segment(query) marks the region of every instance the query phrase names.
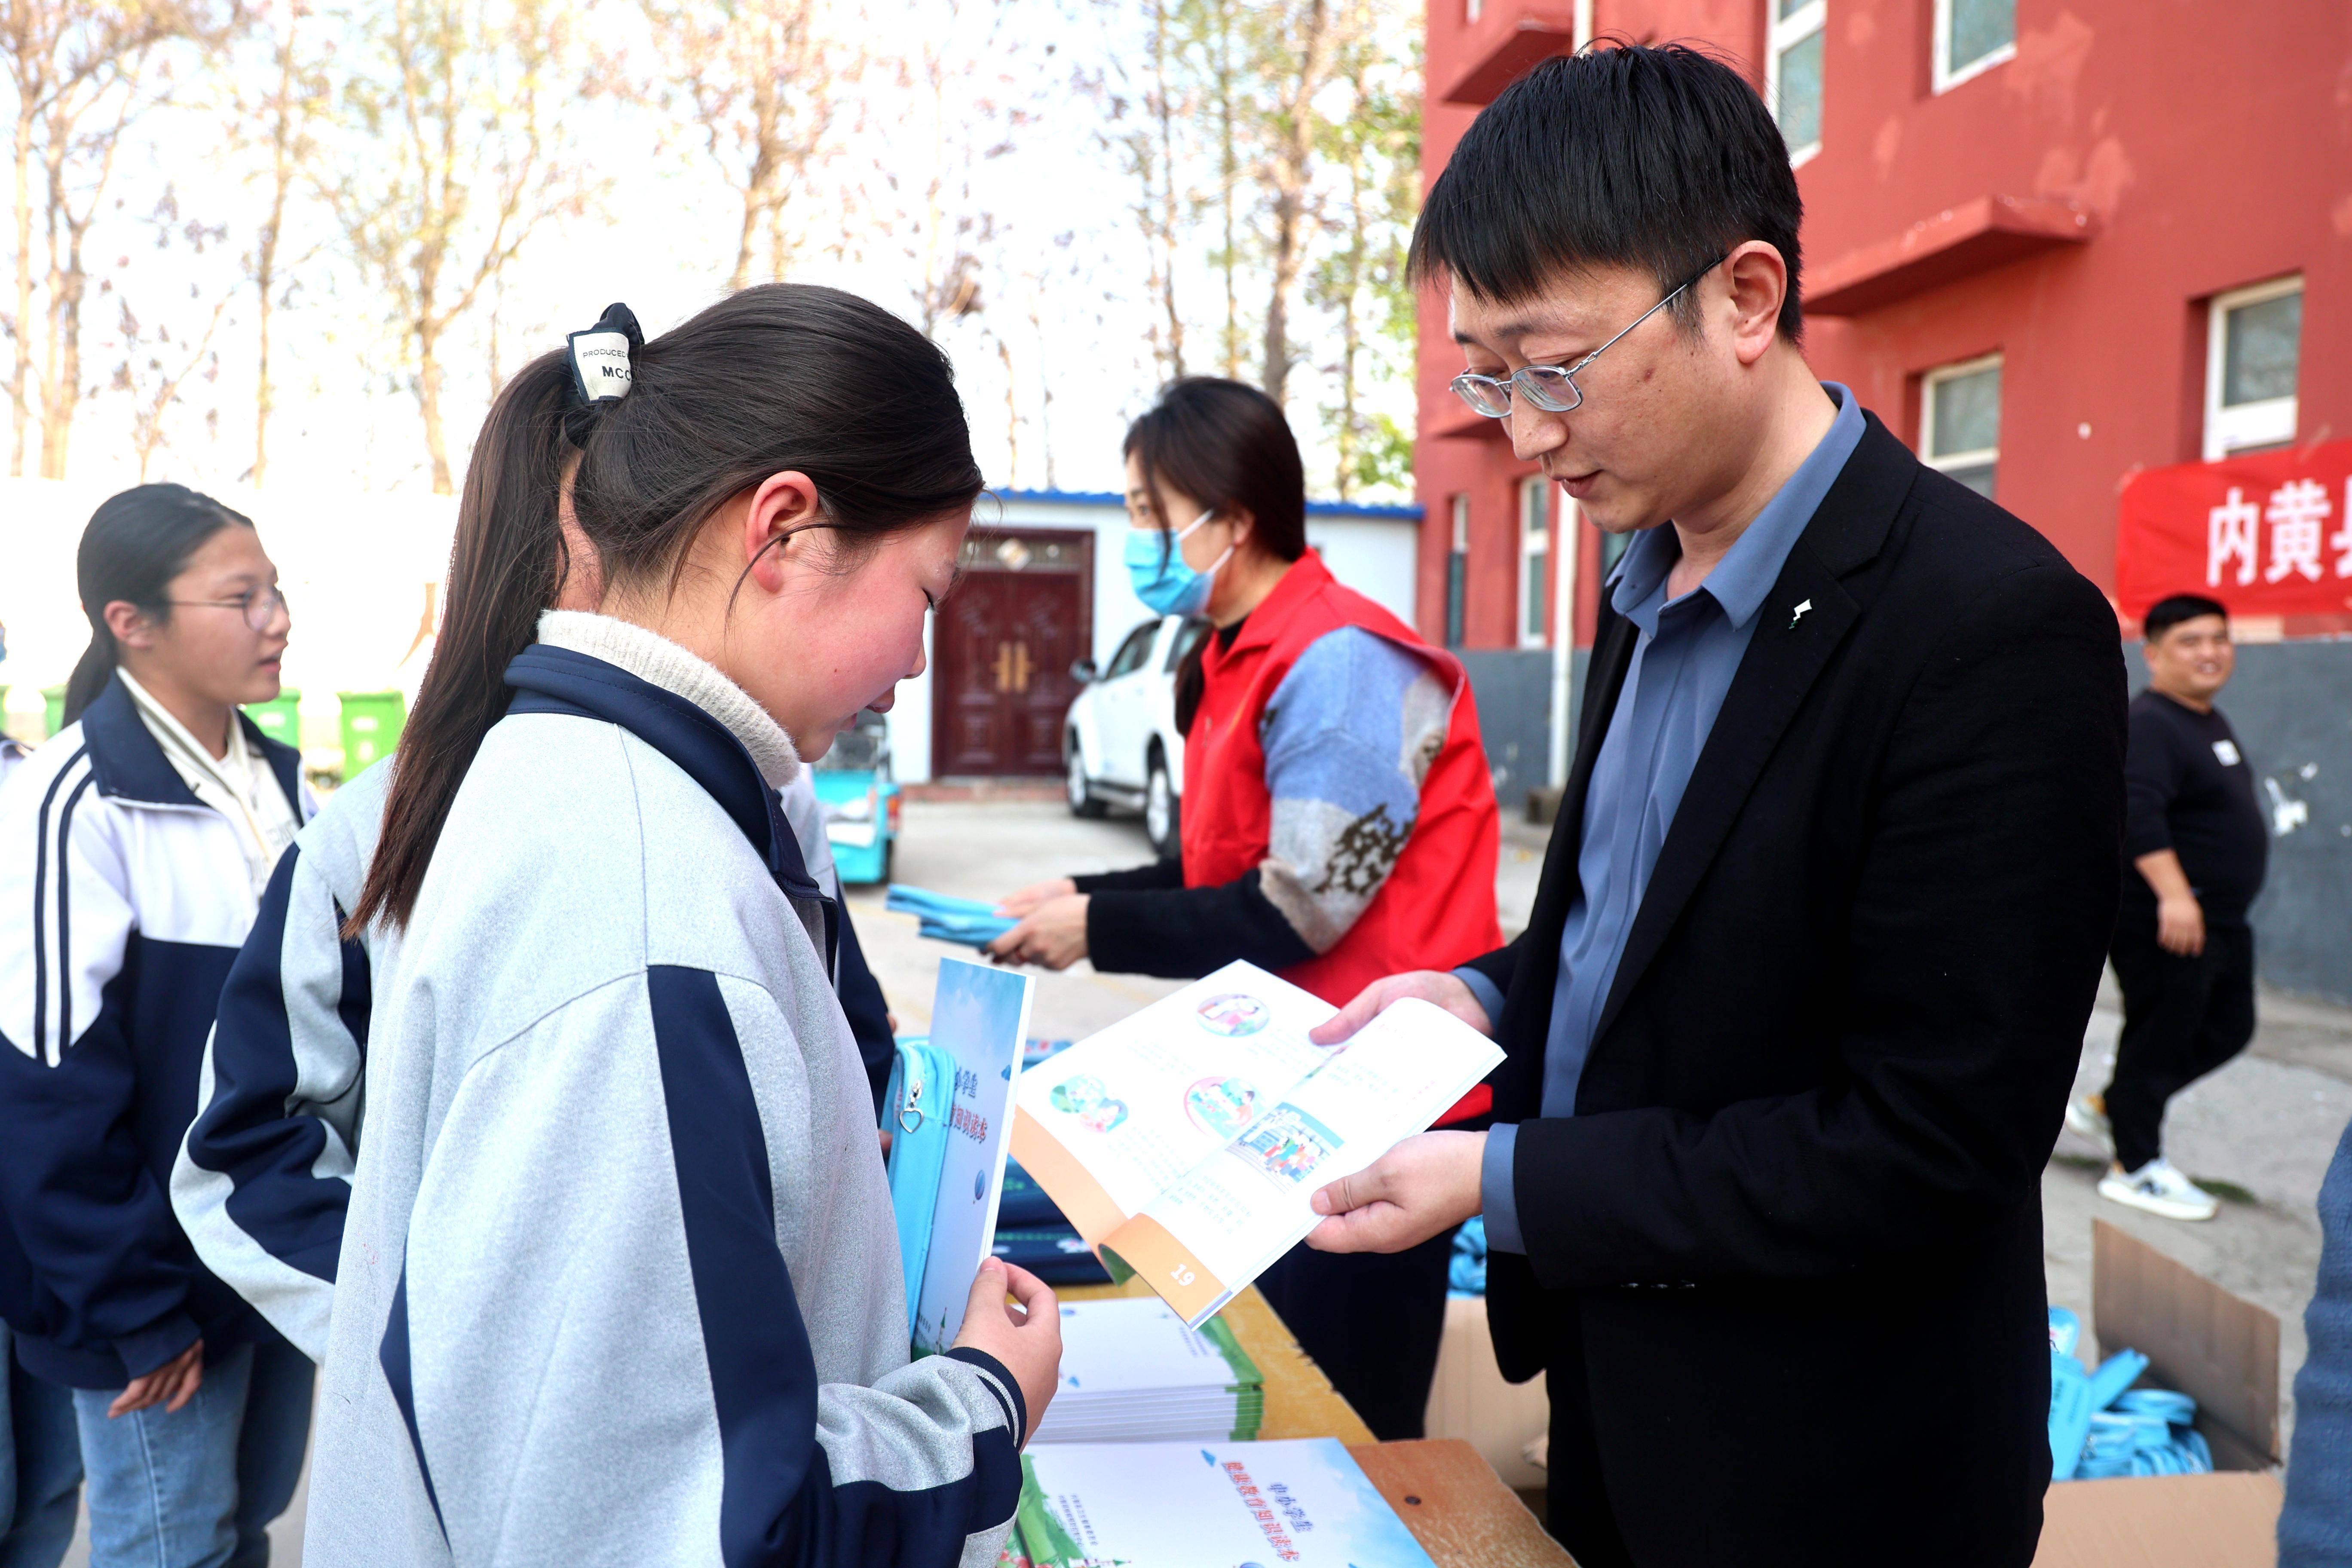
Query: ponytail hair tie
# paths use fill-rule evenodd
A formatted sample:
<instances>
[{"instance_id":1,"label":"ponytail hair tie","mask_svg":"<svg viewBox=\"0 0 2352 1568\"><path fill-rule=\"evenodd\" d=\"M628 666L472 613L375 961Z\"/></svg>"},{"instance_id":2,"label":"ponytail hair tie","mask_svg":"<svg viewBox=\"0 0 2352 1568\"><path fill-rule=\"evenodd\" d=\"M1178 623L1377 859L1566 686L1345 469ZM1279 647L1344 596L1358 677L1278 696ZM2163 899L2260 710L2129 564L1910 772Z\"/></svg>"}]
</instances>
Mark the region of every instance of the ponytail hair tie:
<instances>
[{"instance_id":1,"label":"ponytail hair tie","mask_svg":"<svg viewBox=\"0 0 2352 1568\"><path fill-rule=\"evenodd\" d=\"M609 305L593 328L566 335L572 370L574 405L589 406L624 398L633 388L635 354L645 346L639 321L625 304L616 302Z\"/></svg>"}]
</instances>

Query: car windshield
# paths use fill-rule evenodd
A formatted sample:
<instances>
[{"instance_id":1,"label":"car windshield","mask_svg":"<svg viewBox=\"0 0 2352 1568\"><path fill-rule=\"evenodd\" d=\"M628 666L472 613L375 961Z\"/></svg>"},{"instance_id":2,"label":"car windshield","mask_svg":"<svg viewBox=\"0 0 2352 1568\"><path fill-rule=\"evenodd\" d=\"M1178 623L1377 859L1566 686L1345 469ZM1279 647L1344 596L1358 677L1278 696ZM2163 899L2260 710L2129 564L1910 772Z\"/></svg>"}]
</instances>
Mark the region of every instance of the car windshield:
<instances>
[{"instance_id":1,"label":"car windshield","mask_svg":"<svg viewBox=\"0 0 2352 1568\"><path fill-rule=\"evenodd\" d=\"M856 726L841 731L827 753L814 765L820 771L876 771L881 766L887 751L887 731L879 715L861 714Z\"/></svg>"}]
</instances>

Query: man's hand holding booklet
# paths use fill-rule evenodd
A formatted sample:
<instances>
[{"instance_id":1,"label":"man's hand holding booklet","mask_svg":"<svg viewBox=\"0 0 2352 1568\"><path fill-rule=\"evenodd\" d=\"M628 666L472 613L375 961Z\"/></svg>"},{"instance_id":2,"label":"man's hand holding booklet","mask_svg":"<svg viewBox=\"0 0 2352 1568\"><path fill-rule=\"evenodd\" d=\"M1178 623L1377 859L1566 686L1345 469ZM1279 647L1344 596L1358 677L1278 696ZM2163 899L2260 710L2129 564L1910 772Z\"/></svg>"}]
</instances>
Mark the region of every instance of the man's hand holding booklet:
<instances>
[{"instance_id":1,"label":"man's hand holding booklet","mask_svg":"<svg viewBox=\"0 0 2352 1568\"><path fill-rule=\"evenodd\" d=\"M1340 1046L1317 1046L1308 1035L1338 1009L1250 964L1235 962L1020 1075L1011 1149L1119 1279L1137 1273L1192 1326L1197 1327L1319 1223L1309 1199L1319 1187L1367 1167L1400 1141L1424 1130L1503 1059L1495 1043L1441 1008L1413 998L1393 1004Z\"/></svg>"}]
</instances>

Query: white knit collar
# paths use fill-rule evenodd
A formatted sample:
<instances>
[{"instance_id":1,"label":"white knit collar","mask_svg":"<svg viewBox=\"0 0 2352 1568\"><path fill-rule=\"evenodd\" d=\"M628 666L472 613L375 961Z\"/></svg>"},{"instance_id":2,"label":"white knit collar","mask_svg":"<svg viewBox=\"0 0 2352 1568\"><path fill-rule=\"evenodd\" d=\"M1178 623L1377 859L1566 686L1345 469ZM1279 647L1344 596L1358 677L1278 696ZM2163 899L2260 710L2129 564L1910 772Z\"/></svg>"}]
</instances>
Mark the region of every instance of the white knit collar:
<instances>
[{"instance_id":1,"label":"white knit collar","mask_svg":"<svg viewBox=\"0 0 2352 1568\"><path fill-rule=\"evenodd\" d=\"M540 642L600 658L695 704L725 726L746 749L769 787L781 789L795 776L801 766L792 738L761 706L716 668L681 646L638 624L596 613L549 610L539 619L538 638Z\"/></svg>"}]
</instances>

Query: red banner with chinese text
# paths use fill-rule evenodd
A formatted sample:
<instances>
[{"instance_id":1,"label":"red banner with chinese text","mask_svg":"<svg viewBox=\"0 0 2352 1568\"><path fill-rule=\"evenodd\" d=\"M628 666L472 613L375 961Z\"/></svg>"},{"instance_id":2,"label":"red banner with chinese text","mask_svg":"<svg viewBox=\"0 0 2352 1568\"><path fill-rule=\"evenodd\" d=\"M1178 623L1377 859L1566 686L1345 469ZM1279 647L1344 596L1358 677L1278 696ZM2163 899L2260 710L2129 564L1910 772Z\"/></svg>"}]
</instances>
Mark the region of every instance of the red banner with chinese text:
<instances>
[{"instance_id":1,"label":"red banner with chinese text","mask_svg":"<svg viewBox=\"0 0 2352 1568\"><path fill-rule=\"evenodd\" d=\"M2220 600L2235 616L2342 616L2352 609L2352 439L2142 471L2128 481L2121 496L2116 553L2116 597L2123 613L2136 620L2156 601L2175 594L2198 592Z\"/></svg>"}]
</instances>

